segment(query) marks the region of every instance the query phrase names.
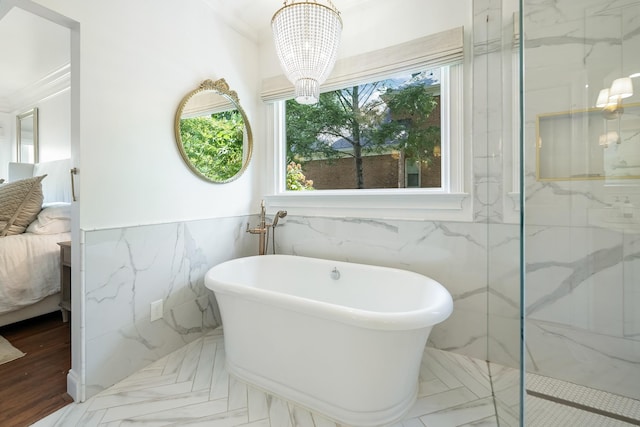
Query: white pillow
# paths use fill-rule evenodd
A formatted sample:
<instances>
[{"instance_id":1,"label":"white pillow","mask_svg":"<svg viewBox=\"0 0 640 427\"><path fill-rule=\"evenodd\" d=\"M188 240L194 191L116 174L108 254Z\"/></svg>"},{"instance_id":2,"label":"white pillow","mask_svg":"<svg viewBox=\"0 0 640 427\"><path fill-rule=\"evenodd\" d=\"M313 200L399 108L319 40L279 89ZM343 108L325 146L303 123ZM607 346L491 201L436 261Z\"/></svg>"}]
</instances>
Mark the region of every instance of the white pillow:
<instances>
[{"instance_id":1,"label":"white pillow","mask_svg":"<svg viewBox=\"0 0 640 427\"><path fill-rule=\"evenodd\" d=\"M58 202L71 202L71 190L70 159L59 160L37 163L34 165L33 176L47 175L47 179L42 182L42 189L44 198L43 203Z\"/></svg>"},{"instance_id":2,"label":"white pillow","mask_svg":"<svg viewBox=\"0 0 640 427\"><path fill-rule=\"evenodd\" d=\"M71 207L70 203L51 203L45 205L36 218L27 228L26 232L37 234L55 234L67 232L71 231Z\"/></svg>"}]
</instances>

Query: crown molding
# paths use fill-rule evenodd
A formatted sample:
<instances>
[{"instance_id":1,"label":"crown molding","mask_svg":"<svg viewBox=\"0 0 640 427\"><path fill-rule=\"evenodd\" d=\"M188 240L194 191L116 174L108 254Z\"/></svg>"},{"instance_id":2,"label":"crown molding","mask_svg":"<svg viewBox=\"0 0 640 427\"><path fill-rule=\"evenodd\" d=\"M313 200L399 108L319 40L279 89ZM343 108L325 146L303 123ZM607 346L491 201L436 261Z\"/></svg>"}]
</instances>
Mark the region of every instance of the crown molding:
<instances>
[{"instance_id":1,"label":"crown molding","mask_svg":"<svg viewBox=\"0 0 640 427\"><path fill-rule=\"evenodd\" d=\"M26 109L46 99L70 88L70 63L66 63L37 81L27 86L16 91L4 98L0 98L0 112L10 113L20 109Z\"/></svg>"}]
</instances>

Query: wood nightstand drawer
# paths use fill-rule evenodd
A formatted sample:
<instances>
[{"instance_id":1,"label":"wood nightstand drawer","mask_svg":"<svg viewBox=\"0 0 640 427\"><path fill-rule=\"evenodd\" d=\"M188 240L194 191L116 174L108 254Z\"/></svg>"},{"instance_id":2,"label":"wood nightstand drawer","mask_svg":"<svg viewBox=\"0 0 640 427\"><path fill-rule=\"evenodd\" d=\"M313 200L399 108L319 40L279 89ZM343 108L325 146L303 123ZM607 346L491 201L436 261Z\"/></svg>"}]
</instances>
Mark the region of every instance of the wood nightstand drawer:
<instances>
[{"instance_id":1,"label":"wood nightstand drawer","mask_svg":"<svg viewBox=\"0 0 640 427\"><path fill-rule=\"evenodd\" d=\"M64 322L68 321L68 314L71 310L71 241L59 242L60 250L60 286L61 290L60 294L61 296L60 305Z\"/></svg>"},{"instance_id":2,"label":"wood nightstand drawer","mask_svg":"<svg viewBox=\"0 0 640 427\"><path fill-rule=\"evenodd\" d=\"M70 242L63 242L58 244L61 246L61 261L63 265L67 266L71 266L71 251Z\"/></svg>"}]
</instances>

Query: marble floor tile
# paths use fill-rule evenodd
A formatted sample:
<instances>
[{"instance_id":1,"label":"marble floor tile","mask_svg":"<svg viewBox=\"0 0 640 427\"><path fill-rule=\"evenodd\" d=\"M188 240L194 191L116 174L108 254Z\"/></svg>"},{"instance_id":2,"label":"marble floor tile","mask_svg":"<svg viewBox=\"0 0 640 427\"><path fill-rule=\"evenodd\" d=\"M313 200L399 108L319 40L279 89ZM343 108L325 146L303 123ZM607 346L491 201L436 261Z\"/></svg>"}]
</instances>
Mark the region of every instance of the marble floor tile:
<instances>
[{"instance_id":1,"label":"marble floor tile","mask_svg":"<svg viewBox=\"0 0 640 427\"><path fill-rule=\"evenodd\" d=\"M158 427L162 426L325 427L349 427L337 423L329 418L247 384L229 375L225 367L224 339L221 330L215 330L140 370L129 377L80 404L73 403L36 423L35 427L95 426L100 427L131 426ZM497 426L499 416L501 425L517 425L519 417L517 394L519 371L464 356L426 347L421 365L418 398L405 417L391 427L398 427ZM541 399L531 399L531 408L527 407L527 426L557 427L568 425L621 426L620 422ZM574 424L578 421L597 424Z\"/></svg>"},{"instance_id":2,"label":"marble floor tile","mask_svg":"<svg viewBox=\"0 0 640 427\"><path fill-rule=\"evenodd\" d=\"M495 416L494 400L490 397L486 397L479 399L456 406L447 408L437 412L420 417L420 421L427 427L455 427L476 422L480 420L485 420L486 425L498 426Z\"/></svg>"}]
</instances>

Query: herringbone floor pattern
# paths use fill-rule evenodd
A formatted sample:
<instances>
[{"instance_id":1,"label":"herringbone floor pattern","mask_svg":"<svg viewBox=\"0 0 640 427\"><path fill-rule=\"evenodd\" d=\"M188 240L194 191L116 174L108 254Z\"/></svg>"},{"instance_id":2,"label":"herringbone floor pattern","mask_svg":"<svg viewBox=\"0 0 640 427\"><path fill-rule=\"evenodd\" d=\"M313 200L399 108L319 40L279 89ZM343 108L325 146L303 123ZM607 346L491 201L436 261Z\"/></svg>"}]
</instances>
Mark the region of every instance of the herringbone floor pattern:
<instances>
[{"instance_id":1,"label":"herringbone floor pattern","mask_svg":"<svg viewBox=\"0 0 640 427\"><path fill-rule=\"evenodd\" d=\"M343 427L329 419L243 383L229 376L225 368L225 355L222 331L216 330L161 359L81 404L72 404L36 424L38 427L53 426L199 426L219 427L226 426L263 427ZM427 348L421 369L419 398L404 420L395 425L405 427L482 425L493 426L497 425L486 363L450 353Z\"/></svg>"},{"instance_id":2,"label":"herringbone floor pattern","mask_svg":"<svg viewBox=\"0 0 640 427\"><path fill-rule=\"evenodd\" d=\"M241 382L228 374L225 368L225 355L222 329L214 331L161 359L81 404L71 404L37 423L35 427L99 426L104 427L127 426L286 427L345 427L320 414L311 412L292 403ZM407 415L392 427L473 427L498 426L496 412L501 426L514 427L519 425L519 371L510 368L427 347L422 361L418 399ZM637 425L533 396L527 396L525 422L526 427L616 427ZM549 378L544 378L546 389L551 384L558 398L571 400L572 396L561 394L578 386ZM615 397L616 406L603 409L614 413L621 402L633 409L639 402L607 394L607 398L598 397L603 404ZM533 374L527 374L529 387L542 390ZM634 411L625 411L626 416L633 417ZM588 395L604 392L588 390ZM578 395L585 395L583 388Z\"/></svg>"}]
</instances>

